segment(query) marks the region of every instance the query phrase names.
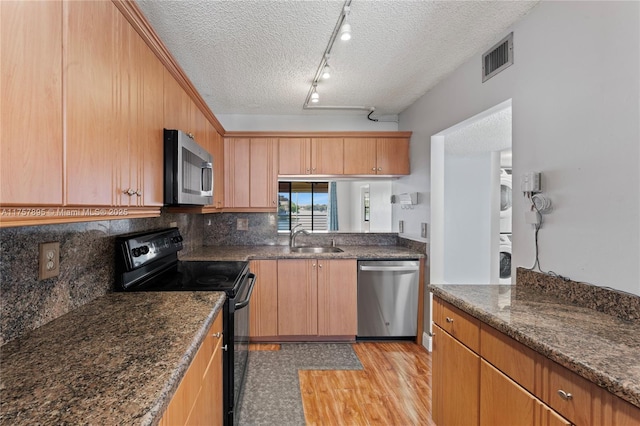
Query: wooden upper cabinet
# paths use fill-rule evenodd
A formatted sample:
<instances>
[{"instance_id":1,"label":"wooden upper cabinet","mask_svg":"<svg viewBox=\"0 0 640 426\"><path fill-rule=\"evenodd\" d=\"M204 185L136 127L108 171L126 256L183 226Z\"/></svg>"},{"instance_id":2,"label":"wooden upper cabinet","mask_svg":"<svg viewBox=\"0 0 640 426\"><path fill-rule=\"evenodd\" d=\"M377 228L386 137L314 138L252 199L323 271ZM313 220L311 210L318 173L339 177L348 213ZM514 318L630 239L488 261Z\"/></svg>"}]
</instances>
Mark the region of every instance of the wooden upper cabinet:
<instances>
[{"instance_id":1,"label":"wooden upper cabinet","mask_svg":"<svg viewBox=\"0 0 640 426\"><path fill-rule=\"evenodd\" d=\"M63 200L63 144L62 121L62 2L1 1L0 5L1 81L0 92L2 96L1 108L0 153L0 204L5 205L61 205Z\"/></svg>"},{"instance_id":2,"label":"wooden upper cabinet","mask_svg":"<svg viewBox=\"0 0 640 426\"><path fill-rule=\"evenodd\" d=\"M376 145L376 138L344 138L344 174L351 175L356 175L377 174Z\"/></svg>"},{"instance_id":3,"label":"wooden upper cabinet","mask_svg":"<svg viewBox=\"0 0 640 426\"><path fill-rule=\"evenodd\" d=\"M409 152L409 140L400 138L378 138L376 143L377 163L377 174L388 175L407 175L410 173Z\"/></svg>"},{"instance_id":4,"label":"wooden upper cabinet","mask_svg":"<svg viewBox=\"0 0 640 426\"><path fill-rule=\"evenodd\" d=\"M311 174L343 174L344 142L344 138L313 138L311 141Z\"/></svg>"},{"instance_id":5,"label":"wooden upper cabinet","mask_svg":"<svg viewBox=\"0 0 640 426\"><path fill-rule=\"evenodd\" d=\"M250 207L255 208L272 208L275 210L277 206L277 154L278 148L276 139L262 138L264 139L251 139L250 144L250 160L249 164L250 172Z\"/></svg>"},{"instance_id":6,"label":"wooden upper cabinet","mask_svg":"<svg viewBox=\"0 0 640 426\"><path fill-rule=\"evenodd\" d=\"M311 173L311 139L307 138L282 138L278 140L279 149L278 174L283 175L302 175Z\"/></svg>"},{"instance_id":7,"label":"wooden upper cabinet","mask_svg":"<svg viewBox=\"0 0 640 426\"><path fill-rule=\"evenodd\" d=\"M249 192L250 184L250 169L249 165L250 151L250 139L230 138L224 138L225 165L224 170L225 178L225 206L233 208L242 207L250 207L250 196Z\"/></svg>"},{"instance_id":8,"label":"wooden upper cabinet","mask_svg":"<svg viewBox=\"0 0 640 426\"><path fill-rule=\"evenodd\" d=\"M266 138L249 139L245 138L225 138L224 152L225 162L225 201L226 208L256 209L260 211L273 210L277 209L277 185L278 145L276 139Z\"/></svg>"},{"instance_id":9,"label":"wooden upper cabinet","mask_svg":"<svg viewBox=\"0 0 640 426\"><path fill-rule=\"evenodd\" d=\"M344 152L344 174L353 175L373 174L384 175L406 175L410 173L409 160L409 140L405 138L345 138Z\"/></svg>"},{"instance_id":10,"label":"wooden upper cabinet","mask_svg":"<svg viewBox=\"0 0 640 426\"><path fill-rule=\"evenodd\" d=\"M122 98L125 75L121 74L121 59L117 52L122 46L122 38L117 34L116 16L118 12L112 2L64 2L66 13L65 20L68 25L64 65L64 83L66 99L66 144L67 166L66 193L67 203L71 205L112 205L119 201L112 190L115 186L114 168L118 160L122 158L122 130L127 124L118 121L120 111L126 104Z\"/></svg>"},{"instance_id":11,"label":"wooden upper cabinet","mask_svg":"<svg viewBox=\"0 0 640 426\"><path fill-rule=\"evenodd\" d=\"M135 135L130 141L137 153L138 185L137 205L152 206L163 206L163 183L164 177L163 170L164 164L163 137L163 88L164 68L160 61L142 39L134 33L131 39L130 47L132 68L131 77L131 101L133 121L130 126Z\"/></svg>"},{"instance_id":12,"label":"wooden upper cabinet","mask_svg":"<svg viewBox=\"0 0 640 426\"><path fill-rule=\"evenodd\" d=\"M185 124L181 120L181 114L182 103L181 101L183 89L166 68L164 68L163 73L164 90L163 91L163 102L164 106L163 115L164 115L163 128L183 130L182 126Z\"/></svg>"}]
</instances>

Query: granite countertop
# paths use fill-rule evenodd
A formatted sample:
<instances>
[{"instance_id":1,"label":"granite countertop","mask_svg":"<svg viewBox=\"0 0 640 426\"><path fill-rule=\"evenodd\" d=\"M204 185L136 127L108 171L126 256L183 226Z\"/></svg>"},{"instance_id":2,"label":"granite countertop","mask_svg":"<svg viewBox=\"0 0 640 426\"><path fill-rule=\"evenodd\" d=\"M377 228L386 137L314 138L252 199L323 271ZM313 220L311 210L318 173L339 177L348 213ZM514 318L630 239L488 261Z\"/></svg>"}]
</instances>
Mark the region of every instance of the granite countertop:
<instances>
[{"instance_id":1,"label":"granite countertop","mask_svg":"<svg viewBox=\"0 0 640 426\"><path fill-rule=\"evenodd\" d=\"M384 245L374 246L338 246L344 252L334 253L300 253L292 252L288 246L206 246L192 252L185 256L181 256L181 260L193 261L230 260L270 259L291 258L307 259L309 258L344 259L350 258L363 259L416 259L426 257L422 252L399 246L388 246Z\"/></svg>"},{"instance_id":2,"label":"granite countertop","mask_svg":"<svg viewBox=\"0 0 640 426\"><path fill-rule=\"evenodd\" d=\"M217 314L222 308L226 296L221 292L147 292L143 293L109 293L27 334L0 347L1 364L0 385L0 424L87 424L150 425L157 424Z\"/></svg>"},{"instance_id":3,"label":"granite countertop","mask_svg":"<svg viewBox=\"0 0 640 426\"><path fill-rule=\"evenodd\" d=\"M554 295L546 294L538 289L521 286L481 285L430 285L429 289L437 296L583 377L640 408L640 320L626 320L585 307L573 305Z\"/></svg>"}]
</instances>

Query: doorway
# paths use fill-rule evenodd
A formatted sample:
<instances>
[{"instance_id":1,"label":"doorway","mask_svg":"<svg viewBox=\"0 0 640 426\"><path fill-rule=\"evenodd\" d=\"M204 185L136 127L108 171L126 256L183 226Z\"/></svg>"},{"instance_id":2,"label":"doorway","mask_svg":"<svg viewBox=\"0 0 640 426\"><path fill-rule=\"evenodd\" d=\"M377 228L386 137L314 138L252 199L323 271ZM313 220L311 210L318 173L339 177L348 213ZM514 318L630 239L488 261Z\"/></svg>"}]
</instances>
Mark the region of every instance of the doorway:
<instances>
[{"instance_id":1,"label":"doorway","mask_svg":"<svg viewBox=\"0 0 640 426\"><path fill-rule=\"evenodd\" d=\"M435 284L491 284L506 283L506 271L512 269L510 262L510 247L508 255L509 265L505 265L505 256L500 256L506 245L506 232L501 234L501 229L510 231L511 209L500 208L511 201L511 194L503 190L501 173L511 172L512 118L511 100L506 101L432 136L431 141L431 174L432 192L431 196L432 222L430 283Z\"/></svg>"}]
</instances>

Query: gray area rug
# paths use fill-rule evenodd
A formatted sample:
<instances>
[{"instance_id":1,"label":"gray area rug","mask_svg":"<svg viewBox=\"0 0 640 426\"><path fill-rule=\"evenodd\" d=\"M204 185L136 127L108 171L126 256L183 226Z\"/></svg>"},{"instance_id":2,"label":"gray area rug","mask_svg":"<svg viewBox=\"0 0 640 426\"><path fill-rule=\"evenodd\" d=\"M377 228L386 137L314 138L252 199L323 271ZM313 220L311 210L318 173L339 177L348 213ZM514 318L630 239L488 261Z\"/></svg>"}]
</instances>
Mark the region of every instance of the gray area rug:
<instances>
[{"instance_id":1,"label":"gray area rug","mask_svg":"<svg viewBox=\"0 0 640 426\"><path fill-rule=\"evenodd\" d=\"M239 425L304 425L305 421L298 377L298 370L361 370L363 367L353 350L351 344L341 343L310 343L294 344L282 344L280 351L250 351L243 399L240 410Z\"/></svg>"}]
</instances>

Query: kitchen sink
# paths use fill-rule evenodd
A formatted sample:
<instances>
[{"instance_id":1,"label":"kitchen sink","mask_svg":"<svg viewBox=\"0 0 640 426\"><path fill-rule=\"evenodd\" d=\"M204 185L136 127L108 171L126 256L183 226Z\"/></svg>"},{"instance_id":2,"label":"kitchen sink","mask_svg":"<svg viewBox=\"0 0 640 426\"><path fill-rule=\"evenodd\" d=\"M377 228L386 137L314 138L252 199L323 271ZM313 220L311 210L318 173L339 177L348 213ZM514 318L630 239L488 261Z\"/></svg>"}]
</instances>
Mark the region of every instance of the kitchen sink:
<instances>
[{"instance_id":1,"label":"kitchen sink","mask_svg":"<svg viewBox=\"0 0 640 426\"><path fill-rule=\"evenodd\" d=\"M302 246L297 247L291 247L290 250L291 252L300 253L336 253L343 252L343 250L337 247L327 246L329 247L324 247Z\"/></svg>"}]
</instances>

